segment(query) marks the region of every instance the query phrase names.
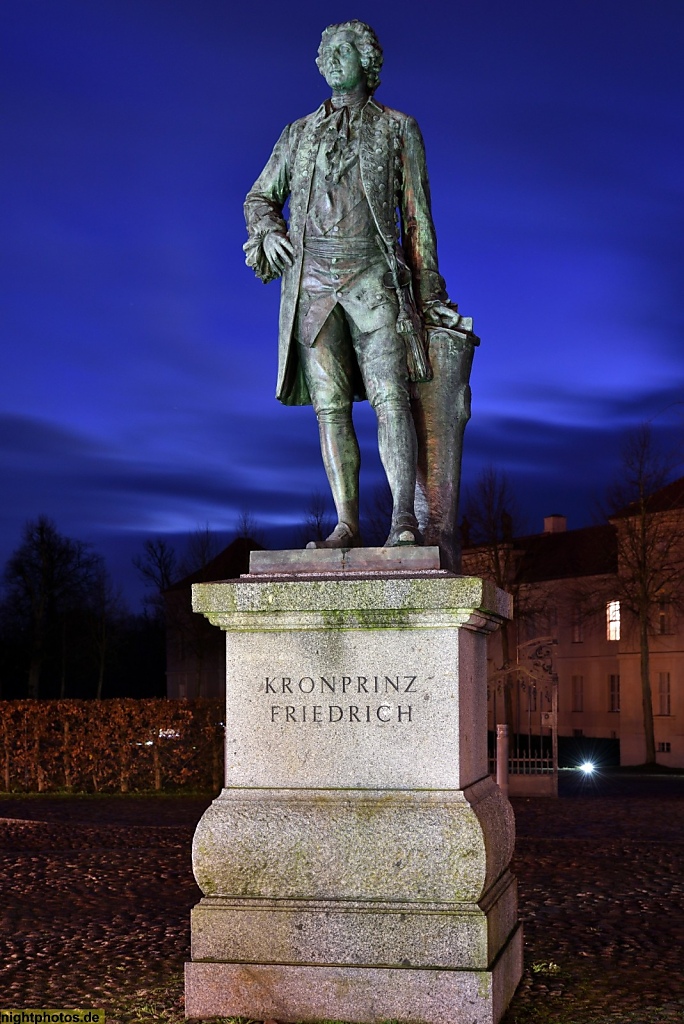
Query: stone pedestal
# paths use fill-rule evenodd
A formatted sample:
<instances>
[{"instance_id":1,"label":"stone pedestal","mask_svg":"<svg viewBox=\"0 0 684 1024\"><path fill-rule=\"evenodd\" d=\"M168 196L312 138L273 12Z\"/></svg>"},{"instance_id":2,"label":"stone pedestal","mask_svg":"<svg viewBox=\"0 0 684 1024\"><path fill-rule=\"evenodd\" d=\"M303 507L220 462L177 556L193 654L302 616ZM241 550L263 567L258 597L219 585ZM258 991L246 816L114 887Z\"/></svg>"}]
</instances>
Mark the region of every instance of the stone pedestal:
<instances>
[{"instance_id":1,"label":"stone pedestal","mask_svg":"<svg viewBox=\"0 0 684 1024\"><path fill-rule=\"evenodd\" d=\"M494 1024L502 1016L522 973L522 936L517 920L516 886L508 868L513 851L514 823L510 806L488 774L485 635L510 614L509 597L482 580L454 576L438 569L388 568L385 555L382 574L316 571L318 552L310 552L309 574L258 575L193 588L194 607L227 632L226 787L198 823L193 846L193 869L204 896L192 913L192 962L186 965L186 1012L189 1017L237 1016L284 1021L397 1021L454 1024Z\"/></svg>"}]
</instances>

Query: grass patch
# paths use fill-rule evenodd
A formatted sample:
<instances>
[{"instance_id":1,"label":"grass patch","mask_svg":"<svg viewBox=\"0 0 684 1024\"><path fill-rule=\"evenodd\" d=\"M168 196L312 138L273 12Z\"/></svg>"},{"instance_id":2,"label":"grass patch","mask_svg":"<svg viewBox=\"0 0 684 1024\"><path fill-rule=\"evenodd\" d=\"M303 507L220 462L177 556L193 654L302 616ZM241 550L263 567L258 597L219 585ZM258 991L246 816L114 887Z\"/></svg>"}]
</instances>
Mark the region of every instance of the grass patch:
<instances>
[{"instance_id":1,"label":"grass patch","mask_svg":"<svg viewBox=\"0 0 684 1024\"><path fill-rule=\"evenodd\" d=\"M166 983L152 987L140 988L131 995L120 999L113 1005L105 1006L106 1024L188 1024L184 1015L183 976L179 974L174 976ZM261 1021L243 1017L214 1017L203 1019L203 1024L261 1024ZM337 1020L322 1020L317 1024L346 1024ZM398 1024L397 1021L387 1020L380 1024Z\"/></svg>"},{"instance_id":2,"label":"grass patch","mask_svg":"<svg viewBox=\"0 0 684 1024\"><path fill-rule=\"evenodd\" d=\"M531 964L531 969L534 974L541 975L555 975L560 973L561 969L559 965L552 961L545 961L543 962L538 962Z\"/></svg>"},{"instance_id":3,"label":"grass patch","mask_svg":"<svg viewBox=\"0 0 684 1024\"><path fill-rule=\"evenodd\" d=\"M139 988L134 993L118 998L114 1004L105 1005L106 1024L186 1024L184 1009L184 987L183 974L179 973L162 984ZM258 1024L246 1018L235 1018L217 1017L211 1019L211 1024Z\"/></svg>"}]
</instances>

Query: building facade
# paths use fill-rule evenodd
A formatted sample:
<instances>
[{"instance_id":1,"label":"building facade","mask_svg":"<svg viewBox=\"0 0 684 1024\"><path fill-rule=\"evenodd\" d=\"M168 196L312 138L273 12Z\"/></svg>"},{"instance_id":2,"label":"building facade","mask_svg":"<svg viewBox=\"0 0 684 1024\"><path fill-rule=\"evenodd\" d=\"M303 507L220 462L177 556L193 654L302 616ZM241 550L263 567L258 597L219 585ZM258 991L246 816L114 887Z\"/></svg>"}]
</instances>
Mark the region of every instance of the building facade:
<instances>
[{"instance_id":1,"label":"building facade","mask_svg":"<svg viewBox=\"0 0 684 1024\"><path fill-rule=\"evenodd\" d=\"M166 624L166 661L167 695L170 699L225 698L226 635L221 629L210 624L203 616L192 611L192 584L234 579L249 571L249 558L251 550L260 549L260 545L246 538L237 538L204 567L178 581L164 593Z\"/></svg>"},{"instance_id":2,"label":"building facade","mask_svg":"<svg viewBox=\"0 0 684 1024\"><path fill-rule=\"evenodd\" d=\"M648 635L650 685L656 762L665 766L684 768L684 487L683 478L654 494L644 509L628 506L604 524L568 532L564 516L548 516L540 534L496 542L509 548L496 564L508 566L508 588L514 595L515 617L507 632L491 635L489 650L490 678L502 679L508 665L511 685L519 688L530 643L537 639L551 646L558 685L558 736L619 740L621 765L638 765L647 760L642 679L642 636L634 602L641 582L650 588ZM463 550L463 573L491 576L492 547L484 544ZM524 698L511 701L506 713L513 732L524 729L525 700L537 707L536 687L523 685Z\"/></svg>"}]
</instances>

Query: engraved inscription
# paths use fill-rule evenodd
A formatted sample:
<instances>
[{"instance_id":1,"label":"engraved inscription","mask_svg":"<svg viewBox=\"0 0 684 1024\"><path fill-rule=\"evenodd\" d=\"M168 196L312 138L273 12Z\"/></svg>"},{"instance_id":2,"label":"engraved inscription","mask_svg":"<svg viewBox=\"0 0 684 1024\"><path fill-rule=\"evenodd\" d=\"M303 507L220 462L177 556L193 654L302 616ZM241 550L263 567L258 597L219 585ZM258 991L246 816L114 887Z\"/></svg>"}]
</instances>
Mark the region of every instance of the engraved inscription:
<instances>
[{"instance_id":1,"label":"engraved inscription","mask_svg":"<svg viewBox=\"0 0 684 1024\"><path fill-rule=\"evenodd\" d=\"M416 684L418 677L414 675L394 676L330 676L315 677L306 676L301 678L280 676L266 677L265 684L265 692L273 694L293 694L299 692L304 694L319 693L348 693L401 693L416 692Z\"/></svg>"},{"instance_id":2,"label":"engraved inscription","mask_svg":"<svg viewBox=\"0 0 684 1024\"><path fill-rule=\"evenodd\" d=\"M309 724L406 724L414 722L415 706L408 703L396 704L387 699L395 695L419 693L419 678L415 675L340 675L328 674L317 676L280 675L266 676L259 688L268 696L291 697L295 699L301 695L326 697L330 695L363 698L357 703L303 703L275 702L269 703L270 722L284 725ZM376 694L380 700L371 702Z\"/></svg>"},{"instance_id":3,"label":"engraved inscription","mask_svg":"<svg viewBox=\"0 0 684 1024\"><path fill-rule=\"evenodd\" d=\"M391 721L413 722L413 705L396 706L384 704L375 707L371 706L344 705L271 705L270 710L271 722L287 723L323 723L336 724L344 722L351 723L374 722L387 723Z\"/></svg>"}]
</instances>

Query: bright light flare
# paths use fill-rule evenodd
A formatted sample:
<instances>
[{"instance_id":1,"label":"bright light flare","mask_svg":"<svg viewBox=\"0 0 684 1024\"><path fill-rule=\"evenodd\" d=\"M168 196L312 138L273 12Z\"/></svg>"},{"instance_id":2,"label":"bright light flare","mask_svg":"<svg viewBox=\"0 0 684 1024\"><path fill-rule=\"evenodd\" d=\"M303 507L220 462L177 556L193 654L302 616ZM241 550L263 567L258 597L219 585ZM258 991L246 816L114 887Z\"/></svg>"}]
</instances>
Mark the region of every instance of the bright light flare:
<instances>
[{"instance_id":1,"label":"bright light flare","mask_svg":"<svg viewBox=\"0 0 684 1024\"><path fill-rule=\"evenodd\" d=\"M580 770L586 775L591 775L595 770L595 766L591 761L586 761L579 766Z\"/></svg>"}]
</instances>

